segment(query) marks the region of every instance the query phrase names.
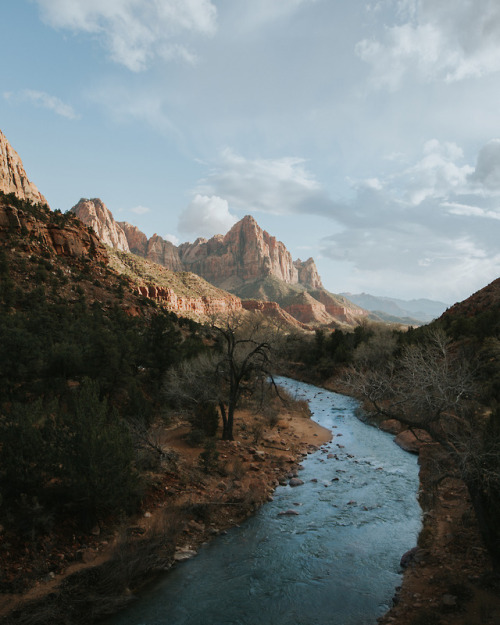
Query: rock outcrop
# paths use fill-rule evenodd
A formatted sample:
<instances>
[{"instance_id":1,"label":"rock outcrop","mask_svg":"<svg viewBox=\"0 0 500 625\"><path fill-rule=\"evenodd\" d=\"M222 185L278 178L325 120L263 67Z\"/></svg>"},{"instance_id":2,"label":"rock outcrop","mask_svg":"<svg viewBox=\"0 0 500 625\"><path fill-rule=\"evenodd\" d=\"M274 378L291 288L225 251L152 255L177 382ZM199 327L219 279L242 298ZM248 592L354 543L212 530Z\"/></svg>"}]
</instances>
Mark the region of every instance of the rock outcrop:
<instances>
[{"instance_id":1,"label":"rock outcrop","mask_svg":"<svg viewBox=\"0 0 500 625\"><path fill-rule=\"evenodd\" d=\"M242 309L242 304L240 299L234 296L228 295L227 297L213 298L204 296L198 297L190 297L180 296L175 293L173 289L151 285L144 285L137 288L139 294L154 300L169 310L174 311L182 315L182 313L192 313L203 316L208 316L220 314L228 314Z\"/></svg>"},{"instance_id":2,"label":"rock outcrop","mask_svg":"<svg viewBox=\"0 0 500 625\"><path fill-rule=\"evenodd\" d=\"M0 196L0 240L5 241L13 234L22 237L32 250L46 250L54 252L58 256L75 258L88 257L100 262L107 262L108 258L106 250L95 233L73 218L51 212L49 208L45 207L37 209L27 206L25 210L12 205L7 197Z\"/></svg>"},{"instance_id":3,"label":"rock outcrop","mask_svg":"<svg viewBox=\"0 0 500 625\"><path fill-rule=\"evenodd\" d=\"M303 263L298 260L298 267L293 261L291 255L284 244L260 228L253 217L246 216L232 227L225 236L217 235L208 240L199 238L193 243L182 244L179 248L180 257L186 269L198 274L210 282L222 288L233 289L244 283L269 276L273 276L288 284L300 284L300 277L306 280L313 276L317 281L319 278L312 259ZM301 283L308 288L311 284Z\"/></svg>"},{"instance_id":4,"label":"rock outcrop","mask_svg":"<svg viewBox=\"0 0 500 625\"><path fill-rule=\"evenodd\" d=\"M278 321L283 322L290 326L299 327L306 330L311 330L310 326L301 322L280 307L278 303L272 301L250 300L242 300L242 307L248 311L262 313L265 317L274 319Z\"/></svg>"},{"instance_id":5,"label":"rock outcrop","mask_svg":"<svg viewBox=\"0 0 500 625\"><path fill-rule=\"evenodd\" d=\"M117 222L115 221L111 212L99 198L88 199L82 198L71 210L81 221L92 228L99 238L104 244L126 252L130 251L127 239L123 230Z\"/></svg>"},{"instance_id":6,"label":"rock outcrop","mask_svg":"<svg viewBox=\"0 0 500 625\"><path fill-rule=\"evenodd\" d=\"M310 258L303 262L299 259L293 262L298 272L298 282L308 288L315 289L322 289L323 287L318 271L313 258Z\"/></svg>"},{"instance_id":7,"label":"rock outcrop","mask_svg":"<svg viewBox=\"0 0 500 625\"><path fill-rule=\"evenodd\" d=\"M156 234L149 238L135 226L125 222L118 222L126 237L130 251L135 254L165 267L173 271L183 271L184 267L180 259L177 247L169 241Z\"/></svg>"},{"instance_id":8,"label":"rock outcrop","mask_svg":"<svg viewBox=\"0 0 500 625\"><path fill-rule=\"evenodd\" d=\"M36 203L47 204L46 200L34 183L30 182L28 178L22 162L19 156L9 143L4 134L0 130L0 191L6 194L13 193L21 199Z\"/></svg>"},{"instance_id":9,"label":"rock outcrop","mask_svg":"<svg viewBox=\"0 0 500 625\"><path fill-rule=\"evenodd\" d=\"M308 292L304 292L297 295L293 301L284 307L284 310L301 322L305 324L328 325L332 323L333 319L327 311L324 305L313 297Z\"/></svg>"}]
</instances>

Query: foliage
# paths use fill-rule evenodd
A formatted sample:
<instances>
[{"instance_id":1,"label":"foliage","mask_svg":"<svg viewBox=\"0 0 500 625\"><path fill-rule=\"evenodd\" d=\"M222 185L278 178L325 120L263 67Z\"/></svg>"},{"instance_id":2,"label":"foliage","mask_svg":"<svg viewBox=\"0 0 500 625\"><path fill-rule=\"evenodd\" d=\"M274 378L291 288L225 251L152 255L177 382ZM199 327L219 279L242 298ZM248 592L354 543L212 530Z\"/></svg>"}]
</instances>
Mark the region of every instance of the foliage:
<instances>
[{"instance_id":1,"label":"foliage","mask_svg":"<svg viewBox=\"0 0 500 625\"><path fill-rule=\"evenodd\" d=\"M202 345L202 334L196 323L182 324L174 314L158 310L148 316L131 317L116 305L88 304L83 294L71 303L64 297L42 285L30 290L20 289L10 278L10 261L22 269L22 263L3 253L0 258L0 375L0 523L21 527L22 518L34 520L25 531L37 533L52 519L71 513L75 520L86 526L97 518L131 509L140 497L139 460L144 461L143 442L151 439L148 433L155 415L161 412L160 382L166 368L198 352ZM23 267L31 272L39 267L50 273L50 280L67 276L58 264L48 269L49 259L33 256ZM145 426L140 430L129 425L140 420Z\"/></svg>"},{"instance_id":2,"label":"foliage","mask_svg":"<svg viewBox=\"0 0 500 625\"><path fill-rule=\"evenodd\" d=\"M272 373L275 338L272 328L264 325L261 320L248 321L244 316L233 315L223 320L214 320L208 329L215 344L210 351L203 352L195 358L181 363L169 371L164 386L166 396L179 407L184 407L196 412L209 405L213 407L218 406L223 424L222 439L233 440L234 413L242 398L256 393L263 383Z\"/></svg>"},{"instance_id":3,"label":"foliage","mask_svg":"<svg viewBox=\"0 0 500 625\"><path fill-rule=\"evenodd\" d=\"M489 551L495 565L500 567L500 429L500 412L496 407L488 408L485 404L483 372L470 355L470 343L452 341L437 323L407 337L402 337L392 354L385 355L377 361L360 359L345 374L344 383L365 400L378 414L398 419L411 428L416 427L426 430L445 449L468 488L485 545Z\"/></svg>"}]
</instances>

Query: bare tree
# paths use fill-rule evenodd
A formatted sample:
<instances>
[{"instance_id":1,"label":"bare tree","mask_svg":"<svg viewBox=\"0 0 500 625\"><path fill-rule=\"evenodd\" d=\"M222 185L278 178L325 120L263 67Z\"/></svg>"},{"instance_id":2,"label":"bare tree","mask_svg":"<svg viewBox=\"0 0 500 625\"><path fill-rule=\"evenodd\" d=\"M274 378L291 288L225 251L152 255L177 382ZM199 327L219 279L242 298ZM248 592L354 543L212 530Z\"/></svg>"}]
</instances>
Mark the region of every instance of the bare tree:
<instances>
[{"instance_id":1,"label":"bare tree","mask_svg":"<svg viewBox=\"0 0 500 625\"><path fill-rule=\"evenodd\" d=\"M362 362L347 370L344 381L352 389L354 394L363 398L378 414L397 419L411 428L419 428L427 431L446 450L453 461L469 491L483 539L496 567L500 569L500 415L487 414L477 401L478 392L473 365L449 340L442 331L429 332L426 341L404 347L398 357L368 367Z\"/></svg>"},{"instance_id":2,"label":"bare tree","mask_svg":"<svg viewBox=\"0 0 500 625\"><path fill-rule=\"evenodd\" d=\"M234 413L242 397L253 393L268 379L272 379L272 359L274 351L274 341L276 329L264 323L261 317L235 314L223 319L215 319L209 324L214 343L210 351L184 363L168 372L165 386L167 395L172 398L181 406L195 407L204 403L211 403L218 406L223 424L222 439L233 440Z\"/></svg>"}]
</instances>

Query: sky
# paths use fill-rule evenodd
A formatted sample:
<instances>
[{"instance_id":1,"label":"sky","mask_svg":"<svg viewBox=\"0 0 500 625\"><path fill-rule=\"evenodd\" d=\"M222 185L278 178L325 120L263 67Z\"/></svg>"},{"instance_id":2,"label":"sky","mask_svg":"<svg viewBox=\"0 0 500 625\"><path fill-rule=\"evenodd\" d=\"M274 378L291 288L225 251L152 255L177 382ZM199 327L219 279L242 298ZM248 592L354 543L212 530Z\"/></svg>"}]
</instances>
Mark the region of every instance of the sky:
<instances>
[{"instance_id":1,"label":"sky","mask_svg":"<svg viewBox=\"0 0 500 625\"><path fill-rule=\"evenodd\" d=\"M314 257L325 287L333 292L367 293L406 299L425 297L453 304L500 276L500 2L488 0L3 0L1 8L0 128L21 157L28 174L54 209L69 210L82 197L99 197L119 220L129 221L151 236L154 232L176 243L226 233L243 215L252 214L261 227L285 243L294 258Z\"/></svg>"}]
</instances>

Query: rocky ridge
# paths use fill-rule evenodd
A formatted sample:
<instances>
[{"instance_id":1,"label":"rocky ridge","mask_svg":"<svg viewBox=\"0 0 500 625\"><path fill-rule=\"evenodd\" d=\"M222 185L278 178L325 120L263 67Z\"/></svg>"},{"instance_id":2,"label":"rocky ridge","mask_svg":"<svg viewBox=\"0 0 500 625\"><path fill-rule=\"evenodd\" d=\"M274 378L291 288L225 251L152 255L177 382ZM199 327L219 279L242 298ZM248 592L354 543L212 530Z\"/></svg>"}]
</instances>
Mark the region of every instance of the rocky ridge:
<instances>
[{"instance_id":1,"label":"rocky ridge","mask_svg":"<svg viewBox=\"0 0 500 625\"><path fill-rule=\"evenodd\" d=\"M304 263L299 260L294 262L290 253L284 244L259 227L254 218L248 215L234 225L226 235L217 235L208 240L200 238L193 243L185 243L179 246L179 255L185 267L203 277L210 282L228 290L233 290L245 283L269 276L273 276L290 285L300 284L307 288L321 288L322 284L313 259L309 259Z\"/></svg>"},{"instance_id":2,"label":"rocky ridge","mask_svg":"<svg viewBox=\"0 0 500 625\"><path fill-rule=\"evenodd\" d=\"M0 132L0 191L6 194L13 193L21 199L36 203L47 204L45 197L39 191L35 184L29 180L20 157L10 144L1 130Z\"/></svg>"},{"instance_id":3,"label":"rocky ridge","mask_svg":"<svg viewBox=\"0 0 500 625\"><path fill-rule=\"evenodd\" d=\"M7 241L12 235L24 238L28 248L37 251L41 248L53 252L57 256L71 258L78 258L87 257L106 264L109 260L106 250L99 239L92 229L86 228L79 220L60 214L55 216L46 205L34 207L28 204L22 208L15 205L17 203L12 196L0 194L0 241Z\"/></svg>"},{"instance_id":4,"label":"rocky ridge","mask_svg":"<svg viewBox=\"0 0 500 625\"><path fill-rule=\"evenodd\" d=\"M199 238L193 243L184 243L177 247L156 234L149 238L135 226L125 222L116 222L108 209L98 210L103 205L100 199L82 200L71 209L79 218L96 230L104 241L116 248L127 251L125 246L120 247L116 241L121 240L122 234L126 238L129 252L176 272L188 271L202 277L208 282L245 300L261 300L278 303L282 310L281 317L293 318L301 325L307 324L335 326L341 324L355 325L367 312L343 297L334 295L325 290L313 259L294 260L284 244L259 227L254 218L248 215L234 225L226 235L216 235L209 239ZM276 315L276 310L267 307L264 313ZM87 210L88 204L94 204L97 210L91 211ZM255 309L255 304L248 303L247 309ZM99 222L94 226L96 217Z\"/></svg>"}]
</instances>

